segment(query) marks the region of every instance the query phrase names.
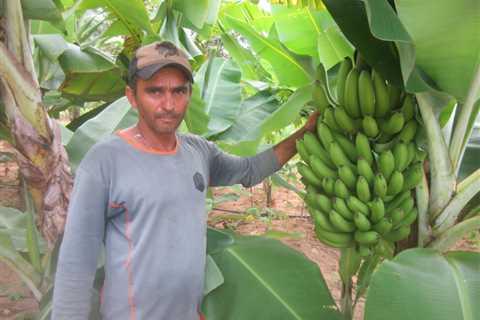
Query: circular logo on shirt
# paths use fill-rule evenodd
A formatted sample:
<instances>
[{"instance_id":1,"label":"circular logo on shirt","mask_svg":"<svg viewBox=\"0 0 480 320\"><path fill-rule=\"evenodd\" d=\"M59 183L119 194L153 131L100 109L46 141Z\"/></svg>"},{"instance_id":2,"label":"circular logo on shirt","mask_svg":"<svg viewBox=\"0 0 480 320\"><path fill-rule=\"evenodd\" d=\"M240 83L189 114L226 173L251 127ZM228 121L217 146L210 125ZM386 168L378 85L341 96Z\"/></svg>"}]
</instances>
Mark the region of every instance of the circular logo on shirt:
<instances>
[{"instance_id":1,"label":"circular logo on shirt","mask_svg":"<svg viewBox=\"0 0 480 320\"><path fill-rule=\"evenodd\" d=\"M195 184L196 189L200 191L201 192L203 192L205 188L205 183L202 174L198 172L196 172L193 176L194 186Z\"/></svg>"}]
</instances>

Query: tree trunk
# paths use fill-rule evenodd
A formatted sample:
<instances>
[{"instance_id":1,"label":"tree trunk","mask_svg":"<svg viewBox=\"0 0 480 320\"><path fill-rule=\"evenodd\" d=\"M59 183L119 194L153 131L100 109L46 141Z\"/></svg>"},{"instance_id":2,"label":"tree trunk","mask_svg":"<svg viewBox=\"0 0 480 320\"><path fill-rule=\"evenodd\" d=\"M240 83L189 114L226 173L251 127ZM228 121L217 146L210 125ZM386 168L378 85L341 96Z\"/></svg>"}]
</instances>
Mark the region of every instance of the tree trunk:
<instances>
[{"instance_id":1,"label":"tree trunk","mask_svg":"<svg viewBox=\"0 0 480 320\"><path fill-rule=\"evenodd\" d=\"M42 94L34 71L32 53L30 46L28 27L24 20L20 0L9 0L4 3L5 15L1 22L0 63L0 97L5 107L5 111L11 130L13 143L7 150L15 154L23 177L32 196L37 218L36 224L38 228L51 248L58 237L63 231L69 199L73 181L66 152L61 142L60 126L49 117L42 103Z\"/></svg>"}]
</instances>

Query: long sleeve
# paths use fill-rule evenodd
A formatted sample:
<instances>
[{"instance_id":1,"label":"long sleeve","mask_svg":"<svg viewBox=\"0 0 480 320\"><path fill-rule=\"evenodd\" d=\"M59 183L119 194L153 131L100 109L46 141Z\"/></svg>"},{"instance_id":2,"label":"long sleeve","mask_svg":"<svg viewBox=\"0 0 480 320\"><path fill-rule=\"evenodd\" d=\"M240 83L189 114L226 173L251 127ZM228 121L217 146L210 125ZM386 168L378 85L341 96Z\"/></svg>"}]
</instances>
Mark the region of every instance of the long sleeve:
<instances>
[{"instance_id":1,"label":"long sleeve","mask_svg":"<svg viewBox=\"0 0 480 320\"><path fill-rule=\"evenodd\" d=\"M231 155L223 152L213 143L209 142L210 156L210 186L225 186L240 183L246 187L252 186L259 183L264 179L280 169L280 165L272 148L266 150L252 157L240 157Z\"/></svg>"},{"instance_id":2,"label":"long sleeve","mask_svg":"<svg viewBox=\"0 0 480 320\"><path fill-rule=\"evenodd\" d=\"M65 230L58 261L54 287L52 320L87 320L89 315L93 283L97 264L97 258L104 238L105 216L108 200L108 190L99 175L88 172L84 169L78 168L77 173L69 207Z\"/></svg>"}]
</instances>

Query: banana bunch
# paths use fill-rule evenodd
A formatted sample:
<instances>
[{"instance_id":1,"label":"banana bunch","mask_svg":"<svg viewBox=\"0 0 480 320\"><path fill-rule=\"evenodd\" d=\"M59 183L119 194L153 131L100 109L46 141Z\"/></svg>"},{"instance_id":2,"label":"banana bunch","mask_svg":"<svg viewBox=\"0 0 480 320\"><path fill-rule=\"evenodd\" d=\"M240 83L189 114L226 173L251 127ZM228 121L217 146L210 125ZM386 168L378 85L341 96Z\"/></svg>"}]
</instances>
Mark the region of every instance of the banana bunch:
<instances>
[{"instance_id":1,"label":"banana bunch","mask_svg":"<svg viewBox=\"0 0 480 320\"><path fill-rule=\"evenodd\" d=\"M324 87L318 86L314 89L313 104L322 112L317 123L316 134L306 133L302 139L297 141L297 150L303 162L299 163L297 167L306 188L304 200L315 223L315 229L318 239L327 245L338 248L356 247L362 256L367 256L384 241L392 243L406 238L410 232L410 225L417 219L417 211L412 191L423 178L423 163L426 153L417 146L415 141L418 125L416 118L417 110L414 97L389 84L376 71L360 70L353 66L350 59L345 59L339 70L337 81L337 96L338 104L330 104Z\"/></svg>"}]
</instances>

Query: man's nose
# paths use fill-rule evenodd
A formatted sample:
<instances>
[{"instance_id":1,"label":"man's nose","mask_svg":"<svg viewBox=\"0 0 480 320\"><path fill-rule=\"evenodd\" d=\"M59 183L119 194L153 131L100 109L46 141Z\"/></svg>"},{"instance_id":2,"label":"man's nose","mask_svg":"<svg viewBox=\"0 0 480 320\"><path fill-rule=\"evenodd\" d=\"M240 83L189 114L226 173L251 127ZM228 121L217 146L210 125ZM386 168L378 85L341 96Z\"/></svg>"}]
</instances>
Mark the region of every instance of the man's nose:
<instances>
[{"instance_id":1,"label":"man's nose","mask_svg":"<svg viewBox=\"0 0 480 320\"><path fill-rule=\"evenodd\" d=\"M175 104L173 96L171 93L167 92L165 95L163 103L161 107L165 110L168 111L174 110L175 106Z\"/></svg>"}]
</instances>

